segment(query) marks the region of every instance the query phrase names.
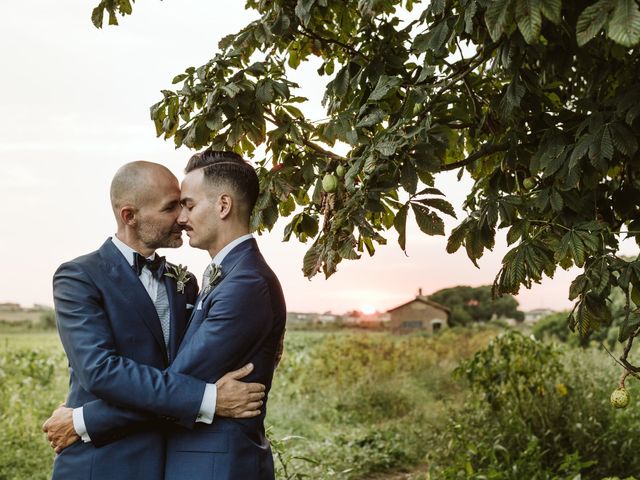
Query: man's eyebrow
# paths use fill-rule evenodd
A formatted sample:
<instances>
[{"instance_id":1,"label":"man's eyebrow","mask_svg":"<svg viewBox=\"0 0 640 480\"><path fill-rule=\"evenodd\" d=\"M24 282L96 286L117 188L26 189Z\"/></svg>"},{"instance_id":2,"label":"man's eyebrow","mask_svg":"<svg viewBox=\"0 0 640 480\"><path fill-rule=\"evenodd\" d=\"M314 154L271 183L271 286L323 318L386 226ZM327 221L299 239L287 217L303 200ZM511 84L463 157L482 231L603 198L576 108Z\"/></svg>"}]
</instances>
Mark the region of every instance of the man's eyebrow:
<instances>
[{"instance_id":1,"label":"man's eyebrow","mask_svg":"<svg viewBox=\"0 0 640 480\"><path fill-rule=\"evenodd\" d=\"M165 209L169 208L173 208L176 205L180 203L179 200L173 200L171 201L166 203L164 206Z\"/></svg>"},{"instance_id":2,"label":"man's eyebrow","mask_svg":"<svg viewBox=\"0 0 640 480\"><path fill-rule=\"evenodd\" d=\"M180 199L180 204L183 205L184 205L189 202L193 202L193 199L189 197L185 197Z\"/></svg>"}]
</instances>

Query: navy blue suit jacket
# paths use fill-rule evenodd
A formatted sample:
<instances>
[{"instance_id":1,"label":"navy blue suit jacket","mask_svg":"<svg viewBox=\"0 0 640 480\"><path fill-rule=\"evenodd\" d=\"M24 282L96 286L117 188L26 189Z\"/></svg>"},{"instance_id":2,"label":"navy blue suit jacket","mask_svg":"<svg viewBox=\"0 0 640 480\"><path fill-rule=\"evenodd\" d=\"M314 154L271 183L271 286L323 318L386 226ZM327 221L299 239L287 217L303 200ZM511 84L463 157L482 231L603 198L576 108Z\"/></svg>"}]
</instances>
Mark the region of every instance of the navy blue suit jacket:
<instances>
[{"instance_id":1,"label":"navy blue suit jacket","mask_svg":"<svg viewBox=\"0 0 640 480\"><path fill-rule=\"evenodd\" d=\"M210 382L215 382L227 372L252 361L255 368L243 381L260 382L266 386L267 396L260 416L249 419L235 419L216 417L211 425L197 423L192 430L177 427L168 436L165 480L234 480L239 479L270 480L274 478L273 457L264 431L264 419L278 350L285 326L286 308L280 283L259 252L256 242L252 238L236 246L222 261L222 281L210 292L198 301L203 303L193 314L173 368Z\"/></svg>"},{"instance_id":2,"label":"navy blue suit jacket","mask_svg":"<svg viewBox=\"0 0 640 480\"><path fill-rule=\"evenodd\" d=\"M212 291L198 300L199 308L194 311L177 356L168 371L192 376L213 384L228 371L239 368L248 362L254 363L254 371L243 380L263 383L269 392L280 341L285 328L286 308L280 284L260 253L254 239L240 243L222 261L222 279ZM165 480L205 479L228 480L244 479L269 480L274 478L273 458L264 431L266 400L261 415L252 419L232 419L216 417L212 425L175 422L190 429L176 427L169 433ZM101 444L120 434L122 430L149 419L139 411L122 409L99 399L85 405L85 410L101 412L101 417L108 421L87 427L92 438ZM154 404L142 409L151 414L163 413ZM153 392L159 386L151 385ZM127 402L115 402L127 406Z\"/></svg>"},{"instance_id":3,"label":"navy blue suit jacket","mask_svg":"<svg viewBox=\"0 0 640 480\"><path fill-rule=\"evenodd\" d=\"M89 431L102 425L110 424L110 411L90 407L99 398L134 409L152 407L158 414L187 426L192 426L201 404L205 382L185 375L162 371L175 356L188 319L187 303L194 304L198 286L193 278L187 283L184 293L177 292L175 280L163 276L171 311L171 339L167 353L159 320L154 306L138 277L109 238L99 250L61 265L54 276L53 289L59 334L69 361L70 383L66 405L74 408L88 404L83 413ZM63 451L54 461L53 478L66 480L109 479L156 480L163 477L165 456L165 434L156 421L152 424L140 422L128 429L109 433L102 439L103 443L114 442L97 449L94 443L77 442Z\"/></svg>"}]
</instances>

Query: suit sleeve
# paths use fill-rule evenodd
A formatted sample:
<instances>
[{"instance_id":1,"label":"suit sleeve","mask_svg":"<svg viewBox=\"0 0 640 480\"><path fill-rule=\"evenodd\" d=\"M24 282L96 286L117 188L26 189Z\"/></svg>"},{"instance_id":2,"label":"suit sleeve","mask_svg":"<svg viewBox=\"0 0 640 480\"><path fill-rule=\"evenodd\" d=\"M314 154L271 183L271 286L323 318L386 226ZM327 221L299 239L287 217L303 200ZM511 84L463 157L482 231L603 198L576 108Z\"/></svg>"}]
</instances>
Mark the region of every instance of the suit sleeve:
<instances>
[{"instance_id":1,"label":"suit sleeve","mask_svg":"<svg viewBox=\"0 0 640 480\"><path fill-rule=\"evenodd\" d=\"M130 409L152 413L186 426L192 426L199 411L205 388L205 382L187 375L168 370L164 371L137 363L130 359L117 354L109 320L102 307L102 298L91 279L78 264L71 262L62 265L54 276L53 287L59 334L70 364L80 384L84 389L103 400ZM90 429L92 411L90 407L87 425Z\"/></svg>"},{"instance_id":2,"label":"suit sleeve","mask_svg":"<svg viewBox=\"0 0 640 480\"><path fill-rule=\"evenodd\" d=\"M217 291L208 309L207 315L196 331L181 348L169 371L177 373L187 374L211 383L215 382L226 373L243 365L259 347L261 340L269 335L272 327L273 319L269 288L265 279L255 272L237 275L225 282L224 290Z\"/></svg>"}]
</instances>

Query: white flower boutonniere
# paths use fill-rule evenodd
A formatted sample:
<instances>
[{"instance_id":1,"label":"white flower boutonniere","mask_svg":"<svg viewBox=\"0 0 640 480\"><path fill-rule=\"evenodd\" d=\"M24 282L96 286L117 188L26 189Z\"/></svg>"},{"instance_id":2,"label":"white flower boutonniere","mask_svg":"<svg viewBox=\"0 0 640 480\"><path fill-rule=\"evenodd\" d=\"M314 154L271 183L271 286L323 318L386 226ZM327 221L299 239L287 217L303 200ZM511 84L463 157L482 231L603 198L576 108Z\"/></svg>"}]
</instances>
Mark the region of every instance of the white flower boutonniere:
<instances>
[{"instance_id":1,"label":"white flower boutonniere","mask_svg":"<svg viewBox=\"0 0 640 480\"><path fill-rule=\"evenodd\" d=\"M186 285L189 281L190 277L188 273L188 267L180 265L176 266L171 266L165 276L176 279L176 289L178 293L184 293L184 289Z\"/></svg>"},{"instance_id":2,"label":"white flower boutonniere","mask_svg":"<svg viewBox=\"0 0 640 480\"><path fill-rule=\"evenodd\" d=\"M204 279L203 294L206 294L213 289L213 288L220 280L222 276L222 270L220 265L216 264L210 264L207 268L205 272Z\"/></svg>"}]
</instances>

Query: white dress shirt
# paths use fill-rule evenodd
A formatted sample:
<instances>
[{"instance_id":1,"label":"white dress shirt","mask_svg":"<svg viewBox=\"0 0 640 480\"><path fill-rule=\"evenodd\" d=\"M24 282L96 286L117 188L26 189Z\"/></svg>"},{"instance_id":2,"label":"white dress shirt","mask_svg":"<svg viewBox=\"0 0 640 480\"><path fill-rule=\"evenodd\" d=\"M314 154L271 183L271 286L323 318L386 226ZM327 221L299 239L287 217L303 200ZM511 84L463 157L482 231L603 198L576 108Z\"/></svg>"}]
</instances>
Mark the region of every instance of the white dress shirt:
<instances>
[{"instance_id":1,"label":"white dress shirt","mask_svg":"<svg viewBox=\"0 0 640 480\"><path fill-rule=\"evenodd\" d=\"M202 402L196 421L203 423L211 424L214 417L217 400L217 389L215 384L206 384ZM153 302L155 302L160 282L145 265L142 269L139 278L145 289ZM74 408L72 413L74 429L84 442L90 442L91 440L85 424L83 412L83 407ZM129 264L133 267L135 250L128 246L114 235L111 240L125 258ZM155 257L155 253L147 258L152 261Z\"/></svg>"}]
</instances>

